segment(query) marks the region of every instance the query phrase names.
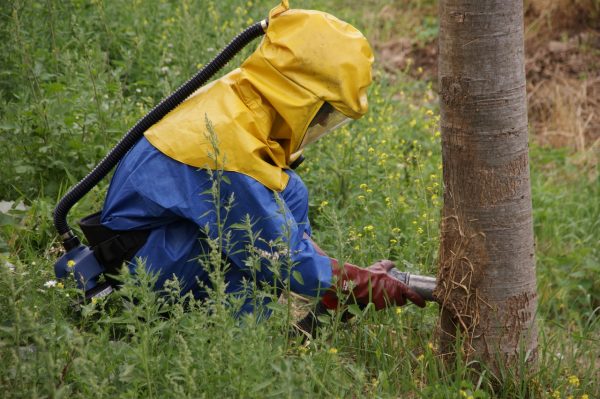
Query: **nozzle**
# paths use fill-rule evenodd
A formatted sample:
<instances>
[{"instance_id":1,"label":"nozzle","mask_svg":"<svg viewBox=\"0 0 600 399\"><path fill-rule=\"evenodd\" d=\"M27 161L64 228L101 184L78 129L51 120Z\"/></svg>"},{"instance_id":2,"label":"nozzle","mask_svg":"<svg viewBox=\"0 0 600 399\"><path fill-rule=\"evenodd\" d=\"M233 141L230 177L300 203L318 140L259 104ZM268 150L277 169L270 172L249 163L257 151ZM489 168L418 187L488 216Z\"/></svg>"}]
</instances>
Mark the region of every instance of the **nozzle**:
<instances>
[{"instance_id":1,"label":"nozzle","mask_svg":"<svg viewBox=\"0 0 600 399\"><path fill-rule=\"evenodd\" d=\"M433 301L437 302L437 298L434 297L433 292L436 287L436 280L434 277L411 274L406 272L402 272L397 269L393 268L389 272L390 275L403 283L418 294L427 301Z\"/></svg>"}]
</instances>

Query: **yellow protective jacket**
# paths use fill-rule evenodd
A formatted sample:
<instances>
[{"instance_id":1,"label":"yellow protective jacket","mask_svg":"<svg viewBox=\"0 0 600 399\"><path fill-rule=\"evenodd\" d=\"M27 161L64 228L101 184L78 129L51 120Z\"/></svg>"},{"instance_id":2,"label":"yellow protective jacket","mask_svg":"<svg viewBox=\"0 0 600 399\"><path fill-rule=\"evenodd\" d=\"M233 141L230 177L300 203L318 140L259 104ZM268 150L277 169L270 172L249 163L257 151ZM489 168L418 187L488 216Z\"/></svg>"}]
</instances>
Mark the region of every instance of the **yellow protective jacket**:
<instances>
[{"instance_id":1,"label":"yellow protective jacket","mask_svg":"<svg viewBox=\"0 0 600 399\"><path fill-rule=\"evenodd\" d=\"M367 112L367 88L371 82L372 51L365 37L354 27L326 13L317 11L289 9L287 0L270 12L267 31L257 50L237 69L197 91L144 134L151 144L164 154L182 163L199 168L220 169L247 174L273 190L280 191L286 187L288 176L284 171L292 161L290 156L297 151L309 124L323 103L328 102L348 117L358 119ZM206 119L212 124L218 152L215 163L215 144L210 139Z\"/></svg>"}]
</instances>

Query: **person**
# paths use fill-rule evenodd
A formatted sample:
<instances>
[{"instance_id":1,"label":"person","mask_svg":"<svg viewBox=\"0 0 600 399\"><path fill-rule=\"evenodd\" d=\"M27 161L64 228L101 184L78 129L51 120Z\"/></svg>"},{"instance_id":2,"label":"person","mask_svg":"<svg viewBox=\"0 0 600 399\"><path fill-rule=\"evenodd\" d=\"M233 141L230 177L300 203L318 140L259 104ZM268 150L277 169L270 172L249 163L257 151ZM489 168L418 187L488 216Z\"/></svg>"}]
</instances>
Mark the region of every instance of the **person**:
<instances>
[{"instance_id":1,"label":"person","mask_svg":"<svg viewBox=\"0 0 600 399\"><path fill-rule=\"evenodd\" d=\"M300 157L305 147L347 120L361 118L367 111L367 89L371 82L372 51L365 37L354 27L324 12L290 9L286 0L269 13L269 26L260 45L237 69L197 91L150 129L120 162L111 181L101 215L103 227L119 231L146 231L145 241L135 253L149 272L157 275L156 288L161 289L167 280L177 277L183 294L190 292L197 299L207 298L206 287L210 287L210 266L202 257L211 251L210 243L225 236L227 244L219 248L227 265L224 271L227 292L242 297L241 314L260 311L271 300L267 296L258 304L249 290L269 286L281 290L287 282L291 291L307 296L318 297L327 308L337 308L340 291L350 295L360 304L372 301L378 310L390 305L404 305L407 299L424 307L423 298L386 273L394 264L390 261L380 261L367 268L337 262L326 255L311 239L307 188L291 167ZM273 259L289 258L278 271L272 267ZM134 273L138 263L132 261L128 265ZM251 261L258 256L258 266Z\"/></svg>"}]
</instances>

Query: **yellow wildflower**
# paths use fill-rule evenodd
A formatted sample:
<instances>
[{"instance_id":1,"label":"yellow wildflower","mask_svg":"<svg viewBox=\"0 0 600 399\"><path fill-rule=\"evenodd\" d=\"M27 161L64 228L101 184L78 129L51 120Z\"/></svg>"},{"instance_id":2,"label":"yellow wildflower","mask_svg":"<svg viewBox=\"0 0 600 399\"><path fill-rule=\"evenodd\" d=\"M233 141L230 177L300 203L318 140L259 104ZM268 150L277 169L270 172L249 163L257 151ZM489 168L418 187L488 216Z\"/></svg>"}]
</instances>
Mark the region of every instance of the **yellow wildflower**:
<instances>
[{"instance_id":1,"label":"yellow wildflower","mask_svg":"<svg viewBox=\"0 0 600 399\"><path fill-rule=\"evenodd\" d=\"M67 266L72 268L73 267L77 264L76 263L75 261L71 259L72 260L68 260L67 262Z\"/></svg>"},{"instance_id":2,"label":"yellow wildflower","mask_svg":"<svg viewBox=\"0 0 600 399\"><path fill-rule=\"evenodd\" d=\"M56 284L56 288L62 289L63 287L64 289L64 284L61 282L57 282Z\"/></svg>"},{"instance_id":3,"label":"yellow wildflower","mask_svg":"<svg viewBox=\"0 0 600 399\"><path fill-rule=\"evenodd\" d=\"M322 201L320 205L320 207L324 207L328 205L328 201Z\"/></svg>"},{"instance_id":4,"label":"yellow wildflower","mask_svg":"<svg viewBox=\"0 0 600 399\"><path fill-rule=\"evenodd\" d=\"M403 308L397 307L395 311L397 315L400 315L402 313L402 309Z\"/></svg>"},{"instance_id":5,"label":"yellow wildflower","mask_svg":"<svg viewBox=\"0 0 600 399\"><path fill-rule=\"evenodd\" d=\"M330 348L328 352L331 354L337 354L338 352L338 351L335 347L331 347L333 348Z\"/></svg>"},{"instance_id":6,"label":"yellow wildflower","mask_svg":"<svg viewBox=\"0 0 600 399\"><path fill-rule=\"evenodd\" d=\"M368 225L363 228L366 231L373 231L374 227L373 225Z\"/></svg>"},{"instance_id":7,"label":"yellow wildflower","mask_svg":"<svg viewBox=\"0 0 600 399\"><path fill-rule=\"evenodd\" d=\"M568 377L568 384L577 387L581 384L580 383L579 378L575 375L572 375Z\"/></svg>"},{"instance_id":8,"label":"yellow wildflower","mask_svg":"<svg viewBox=\"0 0 600 399\"><path fill-rule=\"evenodd\" d=\"M366 189L368 187L367 184L363 183L359 185L360 189Z\"/></svg>"}]
</instances>

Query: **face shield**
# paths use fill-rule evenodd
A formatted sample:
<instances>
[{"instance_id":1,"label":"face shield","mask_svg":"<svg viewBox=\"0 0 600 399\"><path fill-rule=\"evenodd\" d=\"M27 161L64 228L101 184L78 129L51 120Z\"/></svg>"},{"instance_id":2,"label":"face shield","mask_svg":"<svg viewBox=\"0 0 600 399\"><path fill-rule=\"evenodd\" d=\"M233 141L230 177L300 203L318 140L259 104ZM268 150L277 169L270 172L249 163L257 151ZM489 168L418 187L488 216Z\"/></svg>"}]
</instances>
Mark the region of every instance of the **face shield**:
<instances>
[{"instance_id":1,"label":"face shield","mask_svg":"<svg viewBox=\"0 0 600 399\"><path fill-rule=\"evenodd\" d=\"M309 126L298 149L299 152L309 145L313 143L326 134L344 125L353 119L346 116L337 110L326 101L319 110L309 125Z\"/></svg>"},{"instance_id":2,"label":"face shield","mask_svg":"<svg viewBox=\"0 0 600 399\"><path fill-rule=\"evenodd\" d=\"M308 145L313 143L323 136L353 120L337 110L330 104L325 102L321 107L309 125L301 143L296 151L290 157L290 164L292 169L294 169L305 159L302 155L304 148Z\"/></svg>"}]
</instances>

